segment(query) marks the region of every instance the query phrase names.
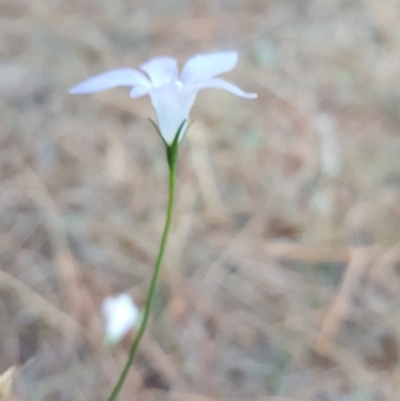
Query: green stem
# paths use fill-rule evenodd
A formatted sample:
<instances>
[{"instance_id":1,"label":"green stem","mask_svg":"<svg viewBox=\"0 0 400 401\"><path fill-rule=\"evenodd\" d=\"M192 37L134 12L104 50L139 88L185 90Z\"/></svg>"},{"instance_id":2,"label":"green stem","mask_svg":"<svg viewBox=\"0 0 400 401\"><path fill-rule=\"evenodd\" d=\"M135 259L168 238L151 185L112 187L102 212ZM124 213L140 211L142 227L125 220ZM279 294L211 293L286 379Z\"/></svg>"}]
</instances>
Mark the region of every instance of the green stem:
<instances>
[{"instance_id":1,"label":"green stem","mask_svg":"<svg viewBox=\"0 0 400 401\"><path fill-rule=\"evenodd\" d=\"M148 294L142 322L130 351L128 359L116 385L115 386L107 401L114 401L118 395L122 387L127 376L146 328L148 321L153 298L160 269L165 249L170 227L173 209L174 201L176 170L176 163L178 147L176 142L176 146L172 146L167 150L169 167L169 196L166 219L164 229L158 254Z\"/></svg>"}]
</instances>

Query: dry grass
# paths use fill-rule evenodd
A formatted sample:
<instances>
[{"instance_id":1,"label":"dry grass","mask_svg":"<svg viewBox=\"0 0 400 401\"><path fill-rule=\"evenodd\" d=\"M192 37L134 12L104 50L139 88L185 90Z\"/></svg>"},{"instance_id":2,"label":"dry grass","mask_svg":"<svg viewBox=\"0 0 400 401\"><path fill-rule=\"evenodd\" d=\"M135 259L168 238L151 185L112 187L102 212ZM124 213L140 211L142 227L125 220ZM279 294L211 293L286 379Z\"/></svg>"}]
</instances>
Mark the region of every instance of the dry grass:
<instances>
[{"instance_id":1,"label":"dry grass","mask_svg":"<svg viewBox=\"0 0 400 401\"><path fill-rule=\"evenodd\" d=\"M12 365L23 365L15 384L15 399L31 401L105 400L126 358L131 338L111 350L102 347L103 327L98 305L106 295L127 290L143 306L163 223L166 198L166 169L163 146L146 117L153 114L148 99L131 101L126 91L116 90L89 97L69 97L67 89L82 79L111 67L136 66L153 55L170 54L182 60L196 52L234 48L242 54L239 67L228 76L243 88L260 93L257 101L240 100L219 91L202 93L192 114L195 123L181 150L176 212L151 324L120 400L134 400L371 401L400 399L399 337L400 333L400 140L399 135L400 1L276 0L223 1L45 0L0 0L0 373Z\"/></svg>"}]
</instances>

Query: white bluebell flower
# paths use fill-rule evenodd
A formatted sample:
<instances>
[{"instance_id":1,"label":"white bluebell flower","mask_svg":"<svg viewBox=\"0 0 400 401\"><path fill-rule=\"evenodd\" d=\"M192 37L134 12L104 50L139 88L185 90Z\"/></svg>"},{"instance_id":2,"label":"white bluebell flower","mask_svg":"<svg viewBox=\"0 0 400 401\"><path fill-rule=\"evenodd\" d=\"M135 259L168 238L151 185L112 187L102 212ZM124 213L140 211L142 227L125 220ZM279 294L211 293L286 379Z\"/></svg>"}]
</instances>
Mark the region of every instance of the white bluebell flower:
<instances>
[{"instance_id":1,"label":"white bluebell flower","mask_svg":"<svg viewBox=\"0 0 400 401\"><path fill-rule=\"evenodd\" d=\"M134 326L138 324L140 317L140 311L134 303L129 295L124 293L114 297L107 297L102 304L102 311L105 321L105 341L110 344L114 344L120 341Z\"/></svg>"},{"instance_id":2,"label":"white bluebell flower","mask_svg":"<svg viewBox=\"0 0 400 401\"><path fill-rule=\"evenodd\" d=\"M213 53L199 54L188 60L179 75L177 60L169 57L161 57L153 58L140 66L141 71L128 68L116 69L97 75L82 82L71 89L70 93L76 94L91 93L97 92L120 86L132 87L130 94L131 98L138 98L145 95L149 95L157 117L159 131L166 144L170 145L183 122L188 120L189 114L198 93L201 89L212 88L218 88L226 90L237 96L253 99L258 95L254 93L246 93L233 84L216 77L233 69L238 62L238 54L234 51L226 51ZM182 138L187 127L183 127L181 137Z\"/></svg>"}]
</instances>

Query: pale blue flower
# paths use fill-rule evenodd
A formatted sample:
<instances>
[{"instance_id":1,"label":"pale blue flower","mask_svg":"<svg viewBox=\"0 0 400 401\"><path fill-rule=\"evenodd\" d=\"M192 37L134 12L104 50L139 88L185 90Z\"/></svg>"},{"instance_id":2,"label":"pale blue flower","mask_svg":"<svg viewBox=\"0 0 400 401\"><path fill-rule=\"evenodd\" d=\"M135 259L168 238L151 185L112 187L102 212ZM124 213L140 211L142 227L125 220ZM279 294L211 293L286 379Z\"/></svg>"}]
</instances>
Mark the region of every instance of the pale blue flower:
<instances>
[{"instance_id":1,"label":"pale blue flower","mask_svg":"<svg viewBox=\"0 0 400 401\"><path fill-rule=\"evenodd\" d=\"M105 338L107 343L114 344L118 342L139 322L140 316L140 311L134 303L129 295L124 293L114 297L107 297L102 304L102 311L105 321L106 326L105 330L106 334Z\"/></svg>"},{"instance_id":2,"label":"pale blue flower","mask_svg":"<svg viewBox=\"0 0 400 401\"><path fill-rule=\"evenodd\" d=\"M139 67L143 71L127 68L113 70L97 75L82 82L71 89L70 93L77 94L98 92L119 86L132 87L130 94L131 98L138 98L145 95L149 95L157 116L159 131L167 145L171 144L180 126L188 117L197 95L201 89L210 88L218 88L226 90L237 96L253 99L258 95L254 93L246 93L232 83L216 77L233 69L238 62L238 54L233 51L198 54L188 60L179 75L177 60L169 57L159 57L151 59ZM181 140L186 129L182 129Z\"/></svg>"}]
</instances>

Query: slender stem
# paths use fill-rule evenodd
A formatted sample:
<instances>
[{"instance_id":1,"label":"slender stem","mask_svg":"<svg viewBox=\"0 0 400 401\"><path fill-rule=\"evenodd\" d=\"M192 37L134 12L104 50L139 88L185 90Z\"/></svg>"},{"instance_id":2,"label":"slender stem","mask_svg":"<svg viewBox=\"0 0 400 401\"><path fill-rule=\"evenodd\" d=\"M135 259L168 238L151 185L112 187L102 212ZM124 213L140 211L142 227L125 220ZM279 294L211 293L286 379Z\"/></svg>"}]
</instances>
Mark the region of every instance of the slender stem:
<instances>
[{"instance_id":1,"label":"slender stem","mask_svg":"<svg viewBox=\"0 0 400 401\"><path fill-rule=\"evenodd\" d=\"M148 321L153 298L160 269L165 249L170 227L173 209L174 201L176 171L176 167L177 145L176 147L172 147L167 151L173 156L169 158L169 196L166 219L163 233L157 258L148 294L142 322L130 351L128 359L116 385L115 386L107 401L114 401L118 395L121 389L129 371L146 328Z\"/></svg>"}]
</instances>

